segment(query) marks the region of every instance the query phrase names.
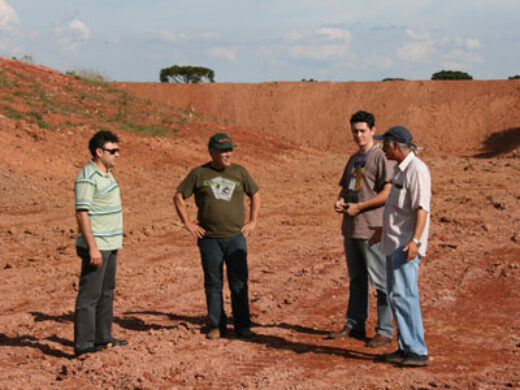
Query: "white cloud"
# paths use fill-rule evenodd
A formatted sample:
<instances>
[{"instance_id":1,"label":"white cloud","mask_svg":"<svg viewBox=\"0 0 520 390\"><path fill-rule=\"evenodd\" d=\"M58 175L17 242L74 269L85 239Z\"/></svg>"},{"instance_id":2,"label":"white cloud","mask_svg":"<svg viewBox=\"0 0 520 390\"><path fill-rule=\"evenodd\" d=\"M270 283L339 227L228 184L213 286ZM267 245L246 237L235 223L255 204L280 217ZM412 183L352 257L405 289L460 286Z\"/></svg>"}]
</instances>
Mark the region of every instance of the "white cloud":
<instances>
[{"instance_id":1,"label":"white cloud","mask_svg":"<svg viewBox=\"0 0 520 390\"><path fill-rule=\"evenodd\" d=\"M407 35L411 38L417 40L431 40L431 35L429 32L419 33L418 33L411 29L407 29L406 32Z\"/></svg>"},{"instance_id":2,"label":"white cloud","mask_svg":"<svg viewBox=\"0 0 520 390\"><path fill-rule=\"evenodd\" d=\"M466 62L467 63L478 63L482 62L482 56L478 54L471 52L460 50L453 50L443 55L444 59L453 61L453 60Z\"/></svg>"},{"instance_id":3,"label":"white cloud","mask_svg":"<svg viewBox=\"0 0 520 390\"><path fill-rule=\"evenodd\" d=\"M218 46L211 48L209 51L209 55L216 58L226 59L230 62L234 62L236 61L238 48L236 47L231 47Z\"/></svg>"},{"instance_id":4,"label":"white cloud","mask_svg":"<svg viewBox=\"0 0 520 390\"><path fill-rule=\"evenodd\" d=\"M351 56L350 47L352 40L352 35L349 30L332 27L322 27L313 33L304 35L293 33L288 36L286 40L287 44L280 48L285 53L286 53L293 59L307 59L323 61L328 60L336 60L345 59ZM264 49L264 53L267 53Z\"/></svg>"},{"instance_id":5,"label":"white cloud","mask_svg":"<svg viewBox=\"0 0 520 390\"><path fill-rule=\"evenodd\" d=\"M55 34L60 38L60 42L66 49L76 53L80 45L81 45L90 39L90 30L88 26L83 22L78 19L74 19L68 23L65 28L57 27L54 30Z\"/></svg>"},{"instance_id":6,"label":"white cloud","mask_svg":"<svg viewBox=\"0 0 520 390\"><path fill-rule=\"evenodd\" d=\"M407 42L397 49L397 56L402 59L411 61L416 63L426 61L429 57L432 52L433 48L433 41L428 41L422 42Z\"/></svg>"},{"instance_id":7,"label":"white cloud","mask_svg":"<svg viewBox=\"0 0 520 390\"><path fill-rule=\"evenodd\" d=\"M316 60L329 60L345 58L349 57L349 48L343 45L296 45L288 48L289 54L295 59L304 59L304 58Z\"/></svg>"},{"instance_id":8,"label":"white cloud","mask_svg":"<svg viewBox=\"0 0 520 390\"><path fill-rule=\"evenodd\" d=\"M316 32L319 34L326 35L328 40L341 40L345 41L349 46L353 38L350 32L350 31L338 28L322 28Z\"/></svg>"},{"instance_id":9,"label":"white cloud","mask_svg":"<svg viewBox=\"0 0 520 390\"><path fill-rule=\"evenodd\" d=\"M463 71L468 69L472 67L467 64L451 61L443 61L442 63L442 67L446 69L459 71Z\"/></svg>"},{"instance_id":10,"label":"white cloud","mask_svg":"<svg viewBox=\"0 0 520 390\"><path fill-rule=\"evenodd\" d=\"M468 38L456 37L454 40L457 45L466 47L469 49L476 49L481 47L481 43L479 40L472 38Z\"/></svg>"},{"instance_id":11,"label":"white cloud","mask_svg":"<svg viewBox=\"0 0 520 390\"><path fill-rule=\"evenodd\" d=\"M187 34L182 33L180 34L174 34L165 29L163 29L159 31L160 36L167 41L172 42L178 42L184 40L188 38Z\"/></svg>"},{"instance_id":12,"label":"white cloud","mask_svg":"<svg viewBox=\"0 0 520 390\"><path fill-rule=\"evenodd\" d=\"M10 32L14 30L18 24L19 20L16 11L4 0L0 0L0 30L2 30Z\"/></svg>"},{"instance_id":13,"label":"white cloud","mask_svg":"<svg viewBox=\"0 0 520 390\"><path fill-rule=\"evenodd\" d=\"M85 41L89 39L90 35L90 29L81 21L77 19L75 19L70 22L69 27L71 32L80 40Z\"/></svg>"}]
</instances>

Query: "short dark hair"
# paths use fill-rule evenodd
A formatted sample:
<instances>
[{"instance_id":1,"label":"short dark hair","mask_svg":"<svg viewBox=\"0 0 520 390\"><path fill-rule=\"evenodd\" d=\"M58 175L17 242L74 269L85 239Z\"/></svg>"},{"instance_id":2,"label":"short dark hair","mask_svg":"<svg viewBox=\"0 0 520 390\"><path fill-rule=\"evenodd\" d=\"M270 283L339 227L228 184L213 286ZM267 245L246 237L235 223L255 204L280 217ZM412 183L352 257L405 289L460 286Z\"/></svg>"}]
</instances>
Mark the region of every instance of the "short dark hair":
<instances>
[{"instance_id":1,"label":"short dark hair","mask_svg":"<svg viewBox=\"0 0 520 390\"><path fill-rule=\"evenodd\" d=\"M89 141L89 149L93 158L96 156L96 150L99 148L103 148L106 143L108 142L119 143L119 138L115 134L110 131L106 130L101 130L96 133Z\"/></svg>"},{"instance_id":2,"label":"short dark hair","mask_svg":"<svg viewBox=\"0 0 520 390\"><path fill-rule=\"evenodd\" d=\"M353 125L354 123L365 122L366 122L369 128L373 128L375 124L375 118L373 114L369 112L363 111L358 111L351 116L350 120L350 124Z\"/></svg>"}]
</instances>

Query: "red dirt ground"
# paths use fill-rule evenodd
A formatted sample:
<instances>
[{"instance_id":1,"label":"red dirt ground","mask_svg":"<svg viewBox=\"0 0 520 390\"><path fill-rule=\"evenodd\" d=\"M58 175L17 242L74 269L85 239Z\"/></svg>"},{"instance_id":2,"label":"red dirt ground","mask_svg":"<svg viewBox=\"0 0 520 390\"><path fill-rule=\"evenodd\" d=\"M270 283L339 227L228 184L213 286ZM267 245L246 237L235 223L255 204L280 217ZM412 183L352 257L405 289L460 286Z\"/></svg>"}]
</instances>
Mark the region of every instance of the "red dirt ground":
<instances>
[{"instance_id":1,"label":"red dirt ground","mask_svg":"<svg viewBox=\"0 0 520 390\"><path fill-rule=\"evenodd\" d=\"M152 84L114 84L151 100L141 100L43 68L0 58L0 198L0 297L0 389L22 388L259 389L426 389L449 388L491 389L520 387L520 187L518 183L520 168L520 81L365 83L282 83L179 86ZM370 350L357 340L325 340L325 334L344 325L348 286L339 219L332 208L338 190L337 183L349 153L353 150L345 118L360 107L376 112L379 130L398 123L408 125L424 148L422 158L430 167L433 179L431 247L421 266L420 286L427 344L433 361L429 368L405 369L373 361L377 355L396 348ZM208 342L203 335L206 318L201 267L197 247L176 216L171 201L175 187L191 167L208 160L206 144L209 133L225 130L239 143L234 159L247 167L262 189L261 222L249 241L250 299L257 338L245 341L232 337ZM101 126L115 129L122 138L122 158L114 171L122 189L125 218L125 246L120 255L115 306L114 335L128 339L131 345L76 359L72 356L73 312L80 266L74 250L73 182L77 172L88 159L87 140ZM127 120L163 129L167 137L149 137L122 130ZM368 332L373 335L375 302L372 298ZM24 118L13 118L13 108ZM39 95L27 98L39 86ZM226 304L229 313L229 294L226 290Z\"/></svg>"}]
</instances>

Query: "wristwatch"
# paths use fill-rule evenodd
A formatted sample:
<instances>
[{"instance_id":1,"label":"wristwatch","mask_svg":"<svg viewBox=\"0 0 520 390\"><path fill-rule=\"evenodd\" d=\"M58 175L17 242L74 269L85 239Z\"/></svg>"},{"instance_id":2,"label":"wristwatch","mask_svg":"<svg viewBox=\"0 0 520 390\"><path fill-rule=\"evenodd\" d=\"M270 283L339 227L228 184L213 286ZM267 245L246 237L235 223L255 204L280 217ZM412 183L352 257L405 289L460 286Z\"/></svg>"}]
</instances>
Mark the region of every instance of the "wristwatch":
<instances>
[{"instance_id":1,"label":"wristwatch","mask_svg":"<svg viewBox=\"0 0 520 390\"><path fill-rule=\"evenodd\" d=\"M416 244L418 248L422 245L421 244L420 240L414 237L413 239L412 237L412 241Z\"/></svg>"}]
</instances>

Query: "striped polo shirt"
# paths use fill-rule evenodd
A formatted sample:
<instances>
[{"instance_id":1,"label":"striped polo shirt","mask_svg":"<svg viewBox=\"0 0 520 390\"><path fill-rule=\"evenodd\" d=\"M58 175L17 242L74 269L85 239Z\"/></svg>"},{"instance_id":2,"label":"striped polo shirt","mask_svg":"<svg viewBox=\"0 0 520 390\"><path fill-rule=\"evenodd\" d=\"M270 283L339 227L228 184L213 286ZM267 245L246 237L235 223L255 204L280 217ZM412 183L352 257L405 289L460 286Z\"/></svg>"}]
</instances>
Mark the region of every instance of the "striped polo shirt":
<instances>
[{"instance_id":1,"label":"striped polo shirt","mask_svg":"<svg viewBox=\"0 0 520 390\"><path fill-rule=\"evenodd\" d=\"M92 232L99 250L113 250L122 248L122 240L123 236L122 209L120 191L119 187L111 172L105 173L96 166L92 160L80 171L75 182L75 210L87 210L89 215ZM76 245L88 249L88 245L79 231Z\"/></svg>"}]
</instances>

